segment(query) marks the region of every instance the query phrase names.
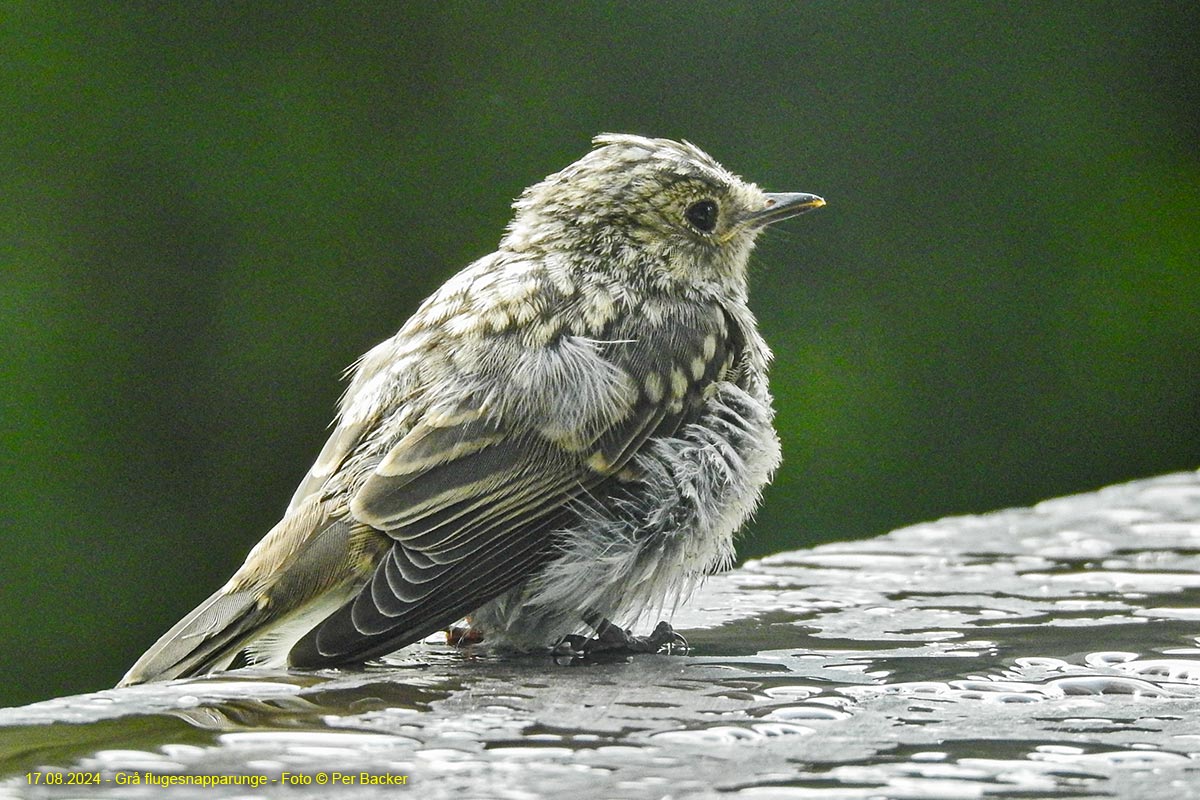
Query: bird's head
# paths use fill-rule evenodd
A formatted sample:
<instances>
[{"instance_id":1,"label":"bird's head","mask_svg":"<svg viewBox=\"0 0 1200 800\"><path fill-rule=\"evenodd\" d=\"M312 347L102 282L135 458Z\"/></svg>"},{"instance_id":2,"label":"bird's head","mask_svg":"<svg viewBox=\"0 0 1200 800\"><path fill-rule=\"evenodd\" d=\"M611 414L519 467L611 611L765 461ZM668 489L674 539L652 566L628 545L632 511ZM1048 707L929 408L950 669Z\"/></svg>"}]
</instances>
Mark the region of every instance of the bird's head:
<instances>
[{"instance_id":1,"label":"bird's head","mask_svg":"<svg viewBox=\"0 0 1200 800\"><path fill-rule=\"evenodd\" d=\"M799 193L769 193L729 172L702 150L690 143L622 134L604 134L594 138L595 149L576 162L527 189L513 205L516 212L502 246L517 252L531 250L569 262L570 268L614 272L628 280L647 280L654 284L744 286L746 265L756 237L768 225L826 204L819 196Z\"/></svg>"}]
</instances>

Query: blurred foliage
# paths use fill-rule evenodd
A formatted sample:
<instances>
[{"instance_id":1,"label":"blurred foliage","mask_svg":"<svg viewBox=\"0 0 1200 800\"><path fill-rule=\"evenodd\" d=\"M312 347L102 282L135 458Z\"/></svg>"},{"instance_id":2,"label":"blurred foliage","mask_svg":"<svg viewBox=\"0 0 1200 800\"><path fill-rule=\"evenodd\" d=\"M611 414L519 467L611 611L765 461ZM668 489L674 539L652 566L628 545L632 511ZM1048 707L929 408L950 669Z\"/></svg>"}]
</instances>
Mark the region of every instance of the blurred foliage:
<instances>
[{"instance_id":1,"label":"blurred foliage","mask_svg":"<svg viewBox=\"0 0 1200 800\"><path fill-rule=\"evenodd\" d=\"M1194 41L1200 6L1188 3L575 3L532 9L523 4L44 3L0 5L0 316L3 434L0 521L5 545L0 704L109 686L150 642L225 579L280 512L325 436L345 365L401 324L422 297L461 266L493 249L520 189L582 155L596 131L627 131L690 139L766 189L819 192L830 206L772 231L757 252L753 301L778 358L773 375L787 460L741 550L747 556L879 532L920 519L1018 504L1142 475L1197 466L1200 449L1200 63Z\"/></svg>"}]
</instances>

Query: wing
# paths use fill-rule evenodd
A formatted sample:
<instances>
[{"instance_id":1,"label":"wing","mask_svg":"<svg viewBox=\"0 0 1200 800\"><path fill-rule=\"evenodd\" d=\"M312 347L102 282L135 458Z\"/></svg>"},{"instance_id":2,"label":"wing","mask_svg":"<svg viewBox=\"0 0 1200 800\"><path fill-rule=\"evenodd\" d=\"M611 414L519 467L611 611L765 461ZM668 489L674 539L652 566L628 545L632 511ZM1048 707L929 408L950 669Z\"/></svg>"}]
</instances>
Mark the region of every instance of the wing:
<instances>
[{"instance_id":1,"label":"wing","mask_svg":"<svg viewBox=\"0 0 1200 800\"><path fill-rule=\"evenodd\" d=\"M358 520L388 533L395 542L359 595L319 625L293 648L289 660L296 666L354 662L389 652L445 627L527 577L548 554L552 531L568 518L571 499L601 483L621 467L644 440L661 427L665 415L661 409L638 408L583 451L572 452L539 433L504 431L485 417L439 429L420 426L396 445L354 498L350 509Z\"/></svg>"},{"instance_id":2,"label":"wing","mask_svg":"<svg viewBox=\"0 0 1200 800\"><path fill-rule=\"evenodd\" d=\"M575 386L560 386L555 408L524 417L524 426L491 409L492 403L465 405L421 423L394 445L349 503L354 519L387 533L394 543L360 593L300 639L289 654L289 662L299 668L354 663L387 653L440 630L529 577L553 552L553 534L576 513L572 501L585 494L604 495L606 484L622 480L621 471L650 438L670 435L697 412L706 390L730 364L727 334L718 337L715 327L678 342L621 340L592 346L589 351L617 376L627 395L597 416L604 424L588 425L589 410L599 392L583 370ZM573 428L564 423L573 416L580 422Z\"/></svg>"}]
</instances>

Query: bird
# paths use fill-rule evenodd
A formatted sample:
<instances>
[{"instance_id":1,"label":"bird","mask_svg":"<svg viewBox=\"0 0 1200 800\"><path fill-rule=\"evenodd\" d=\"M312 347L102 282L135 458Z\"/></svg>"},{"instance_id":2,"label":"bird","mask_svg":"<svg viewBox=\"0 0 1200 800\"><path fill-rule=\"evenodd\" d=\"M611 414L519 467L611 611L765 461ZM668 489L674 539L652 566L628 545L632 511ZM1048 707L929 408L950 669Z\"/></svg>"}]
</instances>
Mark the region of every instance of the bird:
<instances>
[{"instance_id":1,"label":"bird","mask_svg":"<svg viewBox=\"0 0 1200 800\"><path fill-rule=\"evenodd\" d=\"M808 193L769 193L737 176L689 141L601 133L583 157L524 190L496 250L468 265L428 297L395 335L369 350L351 367L329 438L282 515L228 582L171 628L133 664L118 686L199 676L253 665L291 669L353 668L449 629L458 640L513 652L653 652L680 640L667 621L640 637L622 624L685 601L705 577L734 563L734 537L753 514L782 457L767 373L772 356L748 303L747 265L757 237L768 225L825 205L823 198Z\"/></svg>"}]
</instances>

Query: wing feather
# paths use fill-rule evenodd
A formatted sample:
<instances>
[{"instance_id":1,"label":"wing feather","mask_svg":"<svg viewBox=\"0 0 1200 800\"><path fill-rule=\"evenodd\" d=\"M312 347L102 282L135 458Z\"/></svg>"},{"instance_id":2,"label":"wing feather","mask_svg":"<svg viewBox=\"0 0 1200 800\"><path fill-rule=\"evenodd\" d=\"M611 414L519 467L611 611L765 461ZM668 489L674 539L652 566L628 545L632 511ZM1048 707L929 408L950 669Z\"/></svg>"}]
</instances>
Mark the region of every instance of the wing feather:
<instances>
[{"instance_id":1,"label":"wing feather","mask_svg":"<svg viewBox=\"0 0 1200 800\"><path fill-rule=\"evenodd\" d=\"M364 422L344 422L337 426L326 442L310 470L302 480L289 503L288 512L294 511L308 497L321 489L332 474L339 468L353 448L361 440L366 428Z\"/></svg>"}]
</instances>

